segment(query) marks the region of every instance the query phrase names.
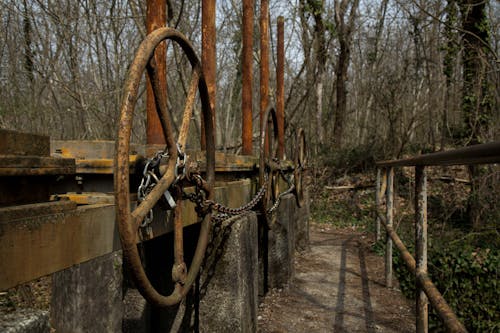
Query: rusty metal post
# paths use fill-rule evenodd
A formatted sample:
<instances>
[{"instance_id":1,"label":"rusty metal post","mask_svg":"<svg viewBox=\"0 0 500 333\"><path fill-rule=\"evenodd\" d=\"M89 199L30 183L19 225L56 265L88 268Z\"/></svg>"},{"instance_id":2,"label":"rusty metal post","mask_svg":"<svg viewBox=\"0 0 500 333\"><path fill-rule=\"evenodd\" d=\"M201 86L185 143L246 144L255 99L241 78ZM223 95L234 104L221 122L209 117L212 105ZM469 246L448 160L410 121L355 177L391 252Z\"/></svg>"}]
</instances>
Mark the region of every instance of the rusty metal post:
<instances>
[{"instance_id":1,"label":"rusty metal post","mask_svg":"<svg viewBox=\"0 0 500 333\"><path fill-rule=\"evenodd\" d=\"M242 140L242 153L245 155L251 155L253 150L252 138L253 130L252 119L253 109L252 105L253 63L252 53L253 51L253 21L254 15L253 0L243 0L243 36L242 59Z\"/></svg>"},{"instance_id":2,"label":"rusty metal post","mask_svg":"<svg viewBox=\"0 0 500 333\"><path fill-rule=\"evenodd\" d=\"M377 212L380 210L381 202L381 195L380 191L381 187L381 174L382 170L379 168L377 168L376 184L375 199L376 210ZM376 241L380 241L380 218L378 214L376 214Z\"/></svg>"},{"instance_id":3,"label":"rusty metal post","mask_svg":"<svg viewBox=\"0 0 500 333\"><path fill-rule=\"evenodd\" d=\"M216 88L216 24L215 20L216 14L216 0L204 0L202 3L202 68L205 78L208 90L212 115L213 128L216 128L215 124ZM201 149L204 150L206 146L205 139L205 130L202 120L201 137ZM215 134L217 138L217 133L215 133Z\"/></svg>"},{"instance_id":4,"label":"rusty metal post","mask_svg":"<svg viewBox=\"0 0 500 333\"><path fill-rule=\"evenodd\" d=\"M260 130L261 132L264 125L264 115L269 103L269 0L261 0L260 11ZM264 149L265 149L265 156L268 156L269 150L268 138L266 137Z\"/></svg>"},{"instance_id":5,"label":"rusty metal post","mask_svg":"<svg viewBox=\"0 0 500 333\"><path fill-rule=\"evenodd\" d=\"M394 171L393 167L386 168L386 177L387 181L386 192L386 225L392 229L393 223L393 191ZM392 240L391 238L387 233L386 238L386 254L385 261L386 287L392 287Z\"/></svg>"},{"instance_id":6,"label":"rusty metal post","mask_svg":"<svg viewBox=\"0 0 500 333\"><path fill-rule=\"evenodd\" d=\"M146 85L147 85L146 102L147 123L146 134L147 144L165 144L165 139L156 107L153 90L149 76ZM166 26L167 17L166 14L167 10L166 5L166 1L162 0L147 0L146 26L147 34L161 27ZM162 42L157 48L155 52L154 58L159 79L159 84L161 91L165 93L166 97L167 87L166 80L167 76L166 59L166 42Z\"/></svg>"},{"instance_id":7,"label":"rusty metal post","mask_svg":"<svg viewBox=\"0 0 500 333\"><path fill-rule=\"evenodd\" d=\"M284 89L284 20L283 16L278 16L277 47L277 81L276 104L277 113L278 133L278 158L283 160L284 156Z\"/></svg>"},{"instance_id":8,"label":"rusty metal post","mask_svg":"<svg viewBox=\"0 0 500 333\"><path fill-rule=\"evenodd\" d=\"M416 227L415 234L416 256L416 275L421 274L427 274L427 189L426 191L427 181L425 169L422 165L415 167L415 223ZM416 333L428 333L428 300L424 291L417 281L416 289L417 290L416 299L416 310L417 314L416 323Z\"/></svg>"}]
</instances>

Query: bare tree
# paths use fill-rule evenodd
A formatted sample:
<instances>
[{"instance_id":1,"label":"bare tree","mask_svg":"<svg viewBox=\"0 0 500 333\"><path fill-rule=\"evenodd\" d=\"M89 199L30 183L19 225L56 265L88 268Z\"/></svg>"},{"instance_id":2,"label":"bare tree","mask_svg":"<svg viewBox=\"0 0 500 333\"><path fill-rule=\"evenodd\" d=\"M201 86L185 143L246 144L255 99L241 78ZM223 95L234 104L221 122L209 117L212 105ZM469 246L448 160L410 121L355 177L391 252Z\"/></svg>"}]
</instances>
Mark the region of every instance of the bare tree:
<instances>
[{"instance_id":1,"label":"bare tree","mask_svg":"<svg viewBox=\"0 0 500 333\"><path fill-rule=\"evenodd\" d=\"M356 16L359 4L359 0L337 0L335 3L335 22L338 35L339 47L339 53L336 66L336 103L334 129L334 142L337 147L341 149L344 139L344 127L347 110L347 91L348 69L350 60L351 46Z\"/></svg>"}]
</instances>

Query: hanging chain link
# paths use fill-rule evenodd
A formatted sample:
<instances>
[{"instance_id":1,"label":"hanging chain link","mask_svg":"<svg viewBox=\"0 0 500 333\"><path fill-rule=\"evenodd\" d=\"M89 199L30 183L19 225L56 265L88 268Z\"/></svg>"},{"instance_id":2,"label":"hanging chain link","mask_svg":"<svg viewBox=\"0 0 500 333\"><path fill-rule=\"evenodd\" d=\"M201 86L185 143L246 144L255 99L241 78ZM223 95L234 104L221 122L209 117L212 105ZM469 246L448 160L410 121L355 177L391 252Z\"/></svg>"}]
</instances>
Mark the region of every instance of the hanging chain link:
<instances>
[{"instance_id":1,"label":"hanging chain link","mask_svg":"<svg viewBox=\"0 0 500 333\"><path fill-rule=\"evenodd\" d=\"M168 157L168 154L163 151L158 151L153 158L149 159L148 160L143 170L143 176L140 184L137 191L137 200L139 205L143 201L156 185L159 181L158 177L155 172L163 158ZM153 211L151 208L150 210L144 219L141 223L140 227L143 228L149 227L149 226L153 220Z\"/></svg>"},{"instance_id":2,"label":"hanging chain link","mask_svg":"<svg viewBox=\"0 0 500 333\"><path fill-rule=\"evenodd\" d=\"M225 219L231 216L239 215L243 213L247 212L253 209L260 201L264 195L266 190L267 184L267 176L265 179L264 183L259 190L252 200L246 204L241 206L237 208L233 208L227 207L213 200L204 199L203 195L201 192L201 185L203 181L199 174L195 174L191 176L191 177L194 182L195 186L195 193L184 193L183 197L191 201L197 205L197 209L198 213L204 212L210 210L214 210L221 213L213 217L216 219Z\"/></svg>"},{"instance_id":3,"label":"hanging chain link","mask_svg":"<svg viewBox=\"0 0 500 333\"><path fill-rule=\"evenodd\" d=\"M289 176L286 175L283 170L280 170L280 174L287 182L289 189L279 194L278 198L274 204L267 212L269 214L273 213L279 206L281 202L281 198L286 195L291 193L295 190L295 186L293 182L294 175L292 174Z\"/></svg>"},{"instance_id":4,"label":"hanging chain link","mask_svg":"<svg viewBox=\"0 0 500 333\"><path fill-rule=\"evenodd\" d=\"M137 191L137 197L138 205L142 202L158 183L159 181L160 170L159 169L162 159L170 157L168 153L160 149L152 158L148 159L143 170L141 181ZM183 153L181 147L178 143L177 148L178 153L174 174L175 178L171 186L171 187L177 184L181 180L186 177L187 170L186 172L187 155ZM153 209L150 209L141 223L140 226L148 235L152 234L151 224L154 218ZM169 190L164 193L164 197L167 203L170 208L175 208L175 202Z\"/></svg>"}]
</instances>

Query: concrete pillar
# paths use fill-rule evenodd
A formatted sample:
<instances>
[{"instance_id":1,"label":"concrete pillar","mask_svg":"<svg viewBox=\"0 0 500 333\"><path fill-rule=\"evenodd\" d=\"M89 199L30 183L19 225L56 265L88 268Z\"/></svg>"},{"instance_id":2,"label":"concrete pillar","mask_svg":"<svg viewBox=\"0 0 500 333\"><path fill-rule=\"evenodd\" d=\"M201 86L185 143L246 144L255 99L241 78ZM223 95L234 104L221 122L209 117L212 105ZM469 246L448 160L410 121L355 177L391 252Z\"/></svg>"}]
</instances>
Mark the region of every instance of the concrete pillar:
<instances>
[{"instance_id":1,"label":"concrete pillar","mask_svg":"<svg viewBox=\"0 0 500 333\"><path fill-rule=\"evenodd\" d=\"M303 207L295 206L295 213L294 217L295 221L295 250L300 251L304 251L309 249L309 220L310 212L309 197L307 189L308 188L304 188L304 203Z\"/></svg>"},{"instance_id":2,"label":"concrete pillar","mask_svg":"<svg viewBox=\"0 0 500 333\"><path fill-rule=\"evenodd\" d=\"M121 251L112 253L53 274L51 309L51 325L59 333L69 332L73 333L96 332L122 332L123 305L122 298L122 260Z\"/></svg>"},{"instance_id":3,"label":"concrete pillar","mask_svg":"<svg viewBox=\"0 0 500 333\"><path fill-rule=\"evenodd\" d=\"M268 288L281 288L288 284L293 275L293 260L295 249L295 219L296 204L294 194L288 194L281 199L281 202L277 210L277 221L268 232Z\"/></svg>"},{"instance_id":4,"label":"concrete pillar","mask_svg":"<svg viewBox=\"0 0 500 333\"><path fill-rule=\"evenodd\" d=\"M258 228L256 215L252 212L238 217L231 218L216 226L213 231L213 237L210 243L199 285L199 332L255 332L257 328L258 285L257 252Z\"/></svg>"},{"instance_id":5,"label":"concrete pillar","mask_svg":"<svg viewBox=\"0 0 500 333\"><path fill-rule=\"evenodd\" d=\"M125 293L123 302L124 308L122 330L123 333L148 333L150 330L150 322L151 314L150 308L147 304L146 300L140 294L136 289L128 288Z\"/></svg>"}]
</instances>

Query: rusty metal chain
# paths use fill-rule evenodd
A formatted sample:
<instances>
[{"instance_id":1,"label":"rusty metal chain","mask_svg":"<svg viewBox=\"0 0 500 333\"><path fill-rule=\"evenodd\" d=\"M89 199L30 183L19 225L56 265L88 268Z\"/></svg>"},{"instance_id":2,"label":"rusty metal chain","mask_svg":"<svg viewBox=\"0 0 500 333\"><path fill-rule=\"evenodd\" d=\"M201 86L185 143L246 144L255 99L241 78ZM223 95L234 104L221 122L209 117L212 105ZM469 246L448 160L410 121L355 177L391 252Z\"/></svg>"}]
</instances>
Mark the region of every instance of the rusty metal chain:
<instances>
[{"instance_id":1,"label":"rusty metal chain","mask_svg":"<svg viewBox=\"0 0 500 333\"><path fill-rule=\"evenodd\" d=\"M198 214L202 214L202 213L212 209L220 213L212 217L215 222L224 220L232 216L240 215L253 209L262 199L265 193L267 185L267 178L255 196L246 204L236 208L227 207L213 200L204 199L201 190L201 185L203 181L199 174L192 174L191 179L195 186L195 193L183 193L183 198L189 200L197 205L197 210Z\"/></svg>"},{"instance_id":2,"label":"rusty metal chain","mask_svg":"<svg viewBox=\"0 0 500 333\"><path fill-rule=\"evenodd\" d=\"M205 200L201 192L201 185L203 181L199 174L191 174L191 180L195 186L195 193L183 193L183 199L187 199L196 204L198 215L211 209L220 213L211 217L214 222L220 222L232 216L240 215L248 212L251 210L261 201L265 194L269 179L266 172L264 183L251 201L246 204L236 208L227 207L213 200ZM269 214L273 213L280 205L282 197L293 192L295 190L295 186L293 180L294 175L292 173L290 176L286 175L284 171L280 169L280 174L287 183L289 188L284 192L280 193L276 201L271 208L266 211Z\"/></svg>"},{"instance_id":3,"label":"rusty metal chain","mask_svg":"<svg viewBox=\"0 0 500 333\"><path fill-rule=\"evenodd\" d=\"M246 204L241 206L237 208L233 208L227 207L223 205L212 200L204 200L204 204L213 209L221 213L229 215L239 215L252 209L257 205L264 195L266 190L267 182L266 181L251 201Z\"/></svg>"},{"instance_id":4,"label":"rusty metal chain","mask_svg":"<svg viewBox=\"0 0 500 333\"><path fill-rule=\"evenodd\" d=\"M170 157L168 153L160 149L153 157L148 159L143 170L141 181L137 191L137 203L139 204L146 199L147 196L158 183L160 174L159 167L162 159ZM174 172L175 176L174 182L172 183L171 188L173 186L186 176L186 168L187 156L182 151L180 145L177 145L178 155ZM146 235L152 236L152 229L151 224L154 218L153 209L151 208L139 226ZM176 204L174 198L168 189L163 196L170 209L175 208Z\"/></svg>"}]
</instances>

